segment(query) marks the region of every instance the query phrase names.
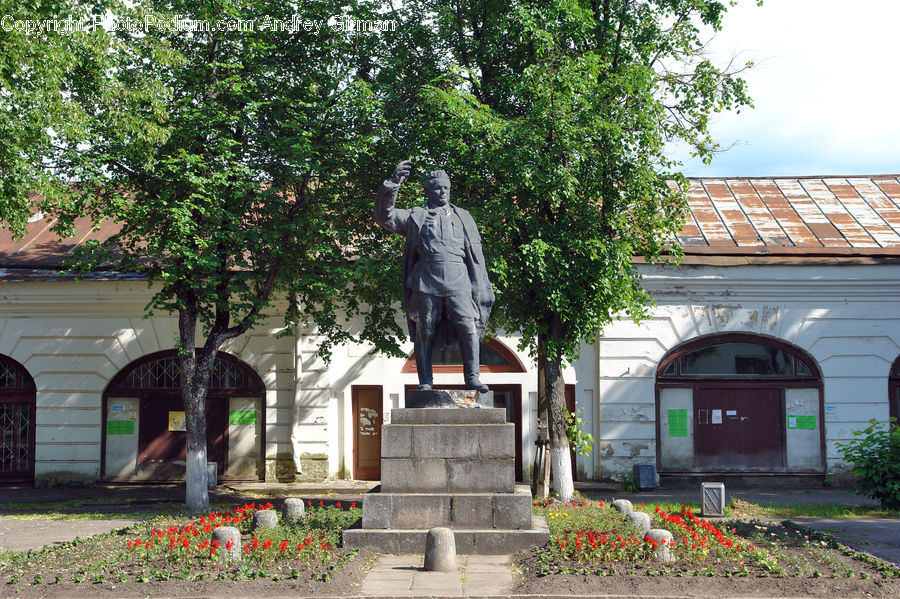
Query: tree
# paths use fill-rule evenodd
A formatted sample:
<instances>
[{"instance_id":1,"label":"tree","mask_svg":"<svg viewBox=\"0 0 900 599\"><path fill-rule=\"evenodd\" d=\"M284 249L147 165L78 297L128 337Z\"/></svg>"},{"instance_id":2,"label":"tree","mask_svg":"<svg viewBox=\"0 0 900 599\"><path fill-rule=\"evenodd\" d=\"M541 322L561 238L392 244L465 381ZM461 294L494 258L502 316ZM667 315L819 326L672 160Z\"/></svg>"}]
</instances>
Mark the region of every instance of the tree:
<instances>
[{"instance_id":1,"label":"tree","mask_svg":"<svg viewBox=\"0 0 900 599\"><path fill-rule=\"evenodd\" d=\"M85 68L92 51L90 31L88 27L73 32L57 27L38 28L38 23L68 17L74 21L87 23L88 8L60 1L36 2L14 0L0 0L0 16L4 20L0 29L0 138L3 142L0 146L0 224L17 237L23 234L28 221L38 208L47 210L61 183L55 173L43 167L53 151L55 141L70 137L80 118L80 110L67 94L67 74L77 67Z\"/></svg>"},{"instance_id":2,"label":"tree","mask_svg":"<svg viewBox=\"0 0 900 599\"><path fill-rule=\"evenodd\" d=\"M68 222L87 214L95 223L108 218L122 225L120 231L101 244L87 244L73 267L81 271L105 269L144 274L155 287L149 309L177 314L182 393L186 415L186 506L191 514L208 508L205 399L214 358L222 344L258 324L277 297L287 302L287 322L314 321L320 335L335 343L357 335L385 351L393 351L391 332L400 333L392 313L379 305L392 299L376 293L384 271L376 266L381 245L371 243L371 192L348 184L356 162L371 148L378 125L377 104L362 76L376 35L357 35L326 23L342 14L342 3L326 0L305 3L215 1L198 3L174 1L125 3L114 7L117 27L110 27L102 68L73 76L73 96L85 112L83 143L62 148L55 166L76 182L60 211ZM350 332L340 315L349 320L362 315L364 329ZM353 18L367 18L366 6L350 6Z\"/></svg>"},{"instance_id":3,"label":"tree","mask_svg":"<svg viewBox=\"0 0 900 599\"><path fill-rule=\"evenodd\" d=\"M711 113L750 104L743 81L733 72L715 66L703 56L702 30L719 30L726 6L711 0L574 0L498 2L490 0L457 0L450 3L423 0L407 2L396 13L404 32L386 68L392 77L384 77L391 118L409 137L389 150L399 153L405 142L427 162L446 165L454 183L453 195L479 220L498 298L492 325L518 331L538 362L541 411L548 410L552 465L560 500L567 501L573 492L564 410L563 362L577 358L581 341L591 342L619 314L639 320L653 300L641 287L633 256L652 262L678 260L679 248L676 237L688 208L682 190L685 182L666 152L666 142L682 140L708 160L715 146L706 127Z\"/></svg>"}]
</instances>

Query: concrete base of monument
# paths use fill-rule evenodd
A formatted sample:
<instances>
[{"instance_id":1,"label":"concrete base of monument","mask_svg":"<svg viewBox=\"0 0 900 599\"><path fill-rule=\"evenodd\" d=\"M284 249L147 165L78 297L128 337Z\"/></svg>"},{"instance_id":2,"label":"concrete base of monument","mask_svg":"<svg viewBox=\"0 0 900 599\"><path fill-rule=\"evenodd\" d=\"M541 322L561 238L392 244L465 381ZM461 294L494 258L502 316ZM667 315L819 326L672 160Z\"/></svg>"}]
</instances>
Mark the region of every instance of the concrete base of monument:
<instances>
[{"instance_id":1,"label":"concrete base of monument","mask_svg":"<svg viewBox=\"0 0 900 599\"><path fill-rule=\"evenodd\" d=\"M503 555L543 545L549 541L549 531L544 517L534 516L532 528L528 530L453 529L457 554ZM368 548L381 553L394 554L417 553L421 554L425 552L427 529L388 529L380 530L356 528L349 528L343 532L343 545L347 548Z\"/></svg>"},{"instance_id":2,"label":"concrete base of monument","mask_svg":"<svg viewBox=\"0 0 900 599\"><path fill-rule=\"evenodd\" d=\"M406 395L406 408L480 408L484 407L493 408L494 404L493 390L483 393L473 390L454 390L432 389L427 391L414 390L408 391Z\"/></svg>"},{"instance_id":3,"label":"concrete base of monument","mask_svg":"<svg viewBox=\"0 0 900 599\"><path fill-rule=\"evenodd\" d=\"M343 533L344 547L369 548L386 553L424 553L427 531L435 527L452 528L458 554L505 554L547 543L549 535L545 520L532 516L532 499L529 486L515 486L515 445L514 424L506 422L506 410L501 408L462 409L428 408L392 409L390 423L382 426L381 491L363 495L361 523Z\"/></svg>"}]
</instances>

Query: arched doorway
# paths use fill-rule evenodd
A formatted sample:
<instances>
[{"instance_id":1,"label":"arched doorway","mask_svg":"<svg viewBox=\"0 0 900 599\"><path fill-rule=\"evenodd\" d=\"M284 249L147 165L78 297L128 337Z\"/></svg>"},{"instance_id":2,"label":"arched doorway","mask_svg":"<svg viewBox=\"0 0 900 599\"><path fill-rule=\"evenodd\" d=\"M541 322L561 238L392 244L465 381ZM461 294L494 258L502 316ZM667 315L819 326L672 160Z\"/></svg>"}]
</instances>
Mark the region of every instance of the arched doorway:
<instances>
[{"instance_id":1,"label":"arched doorway","mask_svg":"<svg viewBox=\"0 0 900 599\"><path fill-rule=\"evenodd\" d=\"M507 422L514 423L516 446L515 471L517 480L523 480L522 450L522 385L508 382L500 383L492 380L491 373L525 373L525 369L514 353L501 342L492 338L486 338L480 347L480 368L482 381L494 392L494 406L506 409ZM447 373L455 373L462 374L462 360L459 349L436 352L433 358L433 370L434 374ZM410 355L400 372L407 373L416 373L415 355ZM445 389L461 389L465 386L456 384L450 385L436 384L434 388ZM415 390L416 385L406 385L405 391Z\"/></svg>"},{"instance_id":2,"label":"arched doorway","mask_svg":"<svg viewBox=\"0 0 900 599\"><path fill-rule=\"evenodd\" d=\"M110 480L180 480L184 478L185 442L184 410L180 387L180 367L175 349L147 355L128 365L113 378L103 395L102 476ZM264 390L263 382L253 369L235 357L219 351L211 373L206 403L208 462L216 464L217 477L228 480L259 480L263 475L263 453L265 429Z\"/></svg>"},{"instance_id":3,"label":"arched doorway","mask_svg":"<svg viewBox=\"0 0 900 599\"><path fill-rule=\"evenodd\" d=\"M656 386L657 461L662 474L824 473L824 443L822 379L816 362L802 350L773 338L747 334L722 334L703 337L684 344L669 352L659 364Z\"/></svg>"},{"instance_id":4,"label":"arched doorway","mask_svg":"<svg viewBox=\"0 0 900 599\"><path fill-rule=\"evenodd\" d=\"M31 482L34 478L36 386L32 377L22 365L8 356L0 355L0 483Z\"/></svg>"}]
</instances>

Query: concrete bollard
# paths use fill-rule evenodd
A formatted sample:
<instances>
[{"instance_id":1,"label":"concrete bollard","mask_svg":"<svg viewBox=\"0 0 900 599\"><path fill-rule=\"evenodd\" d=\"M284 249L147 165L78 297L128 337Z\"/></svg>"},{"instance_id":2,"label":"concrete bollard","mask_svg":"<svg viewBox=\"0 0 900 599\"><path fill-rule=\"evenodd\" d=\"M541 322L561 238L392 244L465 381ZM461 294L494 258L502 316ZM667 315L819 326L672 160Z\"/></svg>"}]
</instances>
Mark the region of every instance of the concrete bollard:
<instances>
[{"instance_id":1,"label":"concrete bollard","mask_svg":"<svg viewBox=\"0 0 900 599\"><path fill-rule=\"evenodd\" d=\"M217 552L224 557L226 561L237 561L241 559L241 534L238 528L229 526L220 526L213 530L211 539L213 547L218 542Z\"/></svg>"},{"instance_id":2,"label":"concrete bollard","mask_svg":"<svg viewBox=\"0 0 900 599\"><path fill-rule=\"evenodd\" d=\"M649 532L651 529L651 520L649 515L640 511L633 511L626 516L643 532Z\"/></svg>"},{"instance_id":3,"label":"concrete bollard","mask_svg":"<svg viewBox=\"0 0 900 599\"><path fill-rule=\"evenodd\" d=\"M661 529L652 529L646 534L659 544L657 548L654 552L653 561L660 563L666 563L676 561L672 555L670 545L673 539L672 533L667 530Z\"/></svg>"},{"instance_id":4,"label":"concrete bollard","mask_svg":"<svg viewBox=\"0 0 900 599\"><path fill-rule=\"evenodd\" d=\"M612 502L611 506L622 514L627 515L631 513L633 509L632 504L629 500L620 499Z\"/></svg>"},{"instance_id":5,"label":"concrete bollard","mask_svg":"<svg viewBox=\"0 0 900 599\"><path fill-rule=\"evenodd\" d=\"M261 529L272 528L277 525L277 513L273 510L259 510L254 513L251 527L253 531Z\"/></svg>"},{"instance_id":6,"label":"concrete bollard","mask_svg":"<svg viewBox=\"0 0 900 599\"><path fill-rule=\"evenodd\" d=\"M282 519L286 522L299 522L304 520L305 514L305 508L303 498L286 498L283 503L282 508Z\"/></svg>"},{"instance_id":7,"label":"concrete bollard","mask_svg":"<svg viewBox=\"0 0 900 599\"><path fill-rule=\"evenodd\" d=\"M453 531L445 527L436 527L429 530L426 537L426 545L424 559L424 569L427 571L455 571L457 568L455 542Z\"/></svg>"}]
</instances>

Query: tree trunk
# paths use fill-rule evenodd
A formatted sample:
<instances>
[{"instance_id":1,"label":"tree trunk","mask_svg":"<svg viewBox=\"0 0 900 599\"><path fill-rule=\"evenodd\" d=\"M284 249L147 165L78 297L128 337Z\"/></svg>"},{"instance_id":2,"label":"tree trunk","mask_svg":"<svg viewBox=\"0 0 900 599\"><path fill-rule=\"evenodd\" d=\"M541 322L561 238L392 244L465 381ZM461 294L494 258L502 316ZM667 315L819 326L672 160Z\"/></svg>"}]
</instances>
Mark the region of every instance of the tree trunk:
<instances>
[{"instance_id":1,"label":"tree trunk","mask_svg":"<svg viewBox=\"0 0 900 599\"><path fill-rule=\"evenodd\" d=\"M547 400L549 415L550 459L554 480L554 488L557 492L560 501L567 502L571 499L574 491L571 466L571 461L565 417L565 386L562 374L562 355L557 351L551 351L547 344L549 340L561 335L562 324L555 315L551 320L548 335L538 335L538 353L545 358L539 361L539 369L542 368L543 391Z\"/></svg>"},{"instance_id":2,"label":"tree trunk","mask_svg":"<svg viewBox=\"0 0 900 599\"><path fill-rule=\"evenodd\" d=\"M185 476L186 492L185 501L187 514L195 515L210 509L208 490L206 415L205 406L209 376L209 365L205 355L198 361L195 345L197 310L196 300L188 293L185 297L184 306L179 312L179 335L181 347L180 361L181 371L181 389L185 412L186 432L186 465Z\"/></svg>"}]
</instances>

